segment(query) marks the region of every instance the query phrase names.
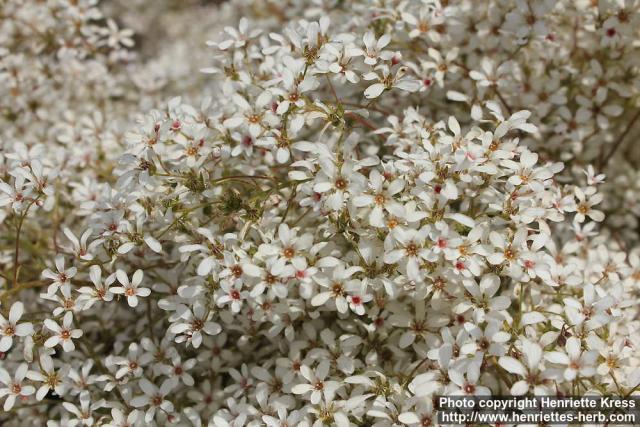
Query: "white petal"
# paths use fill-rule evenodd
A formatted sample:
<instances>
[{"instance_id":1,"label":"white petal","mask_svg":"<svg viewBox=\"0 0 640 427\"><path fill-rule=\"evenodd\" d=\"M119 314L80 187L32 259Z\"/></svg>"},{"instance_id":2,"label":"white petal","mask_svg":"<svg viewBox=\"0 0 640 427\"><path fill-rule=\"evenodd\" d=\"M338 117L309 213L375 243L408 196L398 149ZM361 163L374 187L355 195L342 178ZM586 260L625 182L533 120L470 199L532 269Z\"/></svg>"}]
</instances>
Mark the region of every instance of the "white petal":
<instances>
[{"instance_id":1,"label":"white petal","mask_svg":"<svg viewBox=\"0 0 640 427\"><path fill-rule=\"evenodd\" d=\"M13 325L15 325L22 316L24 312L24 306L22 302L18 301L17 300L11 307L9 315L9 322Z\"/></svg>"},{"instance_id":2,"label":"white petal","mask_svg":"<svg viewBox=\"0 0 640 427\"><path fill-rule=\"evenodd\" d=\"M511 373L520 375L521 376L525 376L527 373L526 369L522 363L516 359L512 357L508 356L500 357L499 362L500 366L506 370Z\"/></svg>"},{"instance_id":3,"label":"white petal","mask_svg":"<svg viewBox=\"0 0 640 427\"><path fill-rule=\"evenodd\" d=\"M149 235L147 235L144 239L145 242L153 251L157 253L161 253L162 251L162 245L153 237Z\"/></svg>"},{"instance_id":4,"label":"white petal","mask_svg":"<svg viewBox=\"0 0 640 427\"><path fill-rule=\"evenodd\" d=\"M366 98L371 99L376 98L384 91L385 87L385 85L381 83L377 83L370 86L365 90L364 95Z\"/></svg>"}]
</instances>

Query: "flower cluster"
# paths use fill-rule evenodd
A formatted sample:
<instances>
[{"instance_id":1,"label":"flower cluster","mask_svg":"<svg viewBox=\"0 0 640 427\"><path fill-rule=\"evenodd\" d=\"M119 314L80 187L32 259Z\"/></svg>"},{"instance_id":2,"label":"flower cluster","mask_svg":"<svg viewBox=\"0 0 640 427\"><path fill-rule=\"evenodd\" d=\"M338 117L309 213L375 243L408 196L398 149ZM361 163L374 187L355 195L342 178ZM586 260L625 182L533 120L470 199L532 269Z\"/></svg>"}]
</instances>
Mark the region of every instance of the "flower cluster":
<instances>
[{"instance_id":1,"label":"flower cluster","mask_svg":"<svg viewBox=\"0 0 640 427\"><path fill-rule=\"evenodd\" d=\"M637 0L595 1L325 1L233 0L221 6L162 1L113 2L103 8L94 0L25 0L2 8L0 78L5 84L0 162L0 396L4 397L3 425L20 425L13 412L48 426L376 426L436 426L433 398L439 395L632 395L640 393L640 255L638 155L629 141L640 135L639 13ZM166 29L121 29L118 23L150 22L165 19ZM200 40L212 24L219 32Z\"/></svg>"}]
</instances>

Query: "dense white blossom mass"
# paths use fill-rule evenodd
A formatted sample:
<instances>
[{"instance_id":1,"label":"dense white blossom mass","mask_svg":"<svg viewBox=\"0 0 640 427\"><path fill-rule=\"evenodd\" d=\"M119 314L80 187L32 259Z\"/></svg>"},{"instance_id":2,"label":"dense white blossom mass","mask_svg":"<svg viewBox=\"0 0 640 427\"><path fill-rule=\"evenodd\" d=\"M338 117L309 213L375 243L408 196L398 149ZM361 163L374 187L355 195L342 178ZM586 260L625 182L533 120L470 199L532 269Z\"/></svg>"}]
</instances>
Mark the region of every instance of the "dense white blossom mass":
<instances>
[{"instance_id":1,"label":"dense white blossom mass","mask_svg":"<svg viewBox=\"0 0 640 427\"><path fill-rule=\"evenodd\" d=\"M320 427L435 425L435 395L640 395L640 2L636 0L232 0L224 3L186 0L17 0L0 2L0 404L1 426L217 426Z\"/></svg>"}]
</instances>

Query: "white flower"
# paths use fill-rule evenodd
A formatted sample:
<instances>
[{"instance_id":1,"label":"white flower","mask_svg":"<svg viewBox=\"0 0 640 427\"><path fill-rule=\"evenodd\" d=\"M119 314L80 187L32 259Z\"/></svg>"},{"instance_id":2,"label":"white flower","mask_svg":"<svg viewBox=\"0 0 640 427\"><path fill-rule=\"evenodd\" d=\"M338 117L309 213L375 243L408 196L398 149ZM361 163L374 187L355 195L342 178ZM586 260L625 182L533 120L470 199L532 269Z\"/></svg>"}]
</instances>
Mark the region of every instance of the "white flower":
<instances>
[{"instance_id":1,"label":"white flower","mask_svg":"<svg viewBox=\"0 0 640 427\"><path fill-rule=\"evenodd\" d=\"M465 288L469 293L470 297L468 301L463 301L455 307L455 313L463 313L469 309L473 310L474 321L479 324L485 321L487 317L499 318L499 312L505 310L510 306L511 302L510 297L502 295L495 296L500 286L500 278L493 274L488 274L482 277L478 285L474 279L464 279L463 284Z\"/></svg>"},{"instance_id":2,"label":"white flower","mask_svg":"<svg viewBox=\"0 0 640 427\"><path fill-rule=\"evenodd\" d=\"M30 385L24 385L23 382L28 371L28 365L25 363L21 363L16 370L14 378L12 378L6 370L0 368L0 382L6 386L0 389L0 397L6 396L5 402L3 407L4 411L9 411L14 406L16 399L24 399L35 393L35 388Z\"/></svg>"},{"instance_id":3,"label":"white flower","mask_svg":"<svg viewBox=\"0 0 640 427\"><path fill-rule=\"evenodd\" d=\"M369 215L369 222L373 227L385 227L384 214L385 211L396 217L404 217L404 207L394 199L394 196L403 190L405 183L399 179L394 180L385 186L385 180L381 173L374 169L369 175L369 182L368 189L371 194L364 194L354 197L353 204L358 207L372 207L372 211Z\"/></svg>"},{"instance_id":4,"label":"white flower","mask_svg":"<svg viewBox=\"0 0 640 427\"><path fill-rule=\"evenodd\" d=\"M73 251L77 257L83 260L92 260L94 257L93 251L102 243L102 239L97 239L93 240L90 244L87 244L89 237L91 237L93 230L90 228L85 231L81 236L79 240L78 239L69 228L65 227L63 230L64 233L71 242L73 247Z\"/></svg>"},{"instance_id":5,"label":"white flower","mask_svg":"<svg viewBox=\"0 0 640 427\"><path fill-rule=\"evenodd\" d=\"M105 425L105 427L129 427L134 425L138 422L140 414L139 410L133 410L127 414L126 414L119 409L113 408L111 411L111 416L112 420Z\"/></svg>"},{"instance_id":6,"label":"white flower","mask_svg":"<svg viewBox=\"0 0 640 427\"><path fill-rule=\"evenodd\" d=\"M453 64L453 62L456 58L458 54L458 48L453 48L447 52L445 58L438 50L431 48L428 49L428 54L434 61L425 61L422 66L426 69L431 69L435 70L434 76L437 83L441 88L444 84L444 79L447 72L457 72L458 67Z\"/></svg>"},{"instance_id":7,"label":"white flower","mask_svg":"<svg viewBox=\"0 0 640 427\"><path fill-rule=\"evenodd\" d=\"M419 230L411 229L405 229L399 228L394 234L395 239L399 243L400 247L386 250L384 256L384 263L391 264L400 262L405 265L408 279L417 281L421 280L420 269L421 261L430 259L430 252L425 246L426 241L429 231L429 227L423 227Z\"/></svg>"},{"instance_id":8,"label":"white flower","mask_svg":"<svg viewBox=\"0 0 640 427\"><path fill-rule=\"evenodd\" d=\"M18 175L15 179L13 187L4 181L0 181L0 207L10 205L15 212L22 210L24 204L29 201L32 193L32 189L28 187L25 187L25 179L22 175Z\"/></svg>"},{"instance_id":9,"label":"white flower","mask_svg":"<svg viewBox=\"0 0 640 427\"><path fill-rule=\"evenodd\" d=\"M72 339L78 339L83 335L83 331L80 329L73 329L71 325L73 320L73 312L68 312L64 314L62 326L50 319L45 319L44 323L47 328L54 333L54 334L45 341L44 345L47 347L52 348L59 344L61 344L65 352L69 352L74 350L75 346Z\"/></svg>"},{"instance_id":10,"label":"white flower","mask_svg":"<svg viewBox=\"0 0 640 427\"><path fill-rule=\"evenodd\" d=\"M129 347L128 356L126 357L118 357L113 359L113 364L121 366L115 373L115 378L119 379L128 374L134 377L138 377L142 376L144 367L152 361L152 355L148 353L142 354L142 349L137 343L131 343Z\"/></svg>"},{"instance_id":11,"label":"white flower","mask_svg":"<svg viewBox=\"0 0 640 427\"><path fill-rule=\"evenodd\" d=\"M168 413L174 412L174 404L166 399L166 397L174 387L174 383L171 379L166 379L159 388L144 377L139 380L139 385L144 394L131 399L131 405L137 408L144 407L150 407L146 410L144 419L146 423L150 423L154 418L158 409Z\"/></svg>"},{"instance_id":12,"label":"white flower","mask_svg":"<svg viewBox=\"0 0 640 427\"><path fill-rule=\"evenodd\" d=\"M27 371L27 377L34 381L41 382L42 384L38 389L36 393L36 400L41 401L50 390L52 390L59 396L63 395L66 388L63 379L66 375L66 370L63 369L56 371L52 358L47 353L43 353L40 355L39 362L40 372L32 371Z\"/></svg>"},{"instance_id":13,"label":"white flower","mask_svg":"<svg viewBox=\"0 0 640 427\"><path fill-rule=\"evenodd\" d=\"M77 299L77 304L84 310L90 309L96 302L101 301L108 302L113 300L113 294L111 291L110 286L114 283L116 278L115 275L109 275L103 282L102 277L102 271L100 267L96 265L92 265L90 268L90 279L94 286L93 287L84 286L77 290L81 294Z\"/></svg>"},{"instance_id":14,"label":"white flower","mask_svg":"<svg viewBox=\"0 0 640 427\"><path fill-rule=\"evenodd\" d=\"M315 371L305 365L300 366L300 370L302 377L308 382L294 385L291 391L295 394L306 394L310 392L309 399L312 404L318 404L323 398L331 402L335 393L340 386L339 382L325 380L329 372L330 365L328 361L324 360L318 364Z\"/></svg>"},{"instance_id":15,"label":"white flower","mask_svg":"<svg viewBox=\"0 0 640 427\"><path fill-rule=\"evenodd\" d=\"M296 425L301 425L303 415L302 411L294 410L288 413L286 408L280 407L277 411L277 418L273 416L267 415L263 415L262 419L268 427L281 427L287 425L291 426Z\"/></svg>"},{"instance_id":16,"label":"white flower","mask_svg":"<svg viewBox=\"0 0 640 427\"><path fill-rule=\"evenodd\" d=\"M246 43L252 39L257 37L262 31L258 28L250 29L249 21L244 17L240 19L238 30L232 27L225 27L225 32L231 37L221 43L207 42L210 46L215 46L222 50L230 49L230 47L239 48L245 46Z\"/></svg>"},{"instance_id":17,"label":"white flower","mask_svg":"<svg viewBox=\"0 0 640 427\"><path fill-rule=\"evenodd\" d=\"M601 202L603 198L602 194L598 193L589 195L585 194L580 188L576 187L575 190L575 195L578 201L575 205L567 208L567 211L571 212L575 211L576 213L575 220L580 223L584 222L587 216L588 217L595 221L599 222L603 221L605 217L603 212L599 210L593 209L593 207Z\"/></svg>"},{"instance_id":18,"label":"white flower","mask_svg":"<svg viewBox=\"0 0 640 427\"><path fill-rule=\"evenodd\" d=\"M545 357L549 362L566 366L563 376L566 381L572 381L578 376L583 377L592 377L596 372L596 361L599 353L592 351L582 351L580 339L575 337L569 337L566 342L565 349L566 353L561 351L554 351L545 354Z\"/></svg>"},{"instance_id":19,"label":"white flower","mask_svg":"<svg viewBox=\"0 0 640 427\"><path fill-rule=\"evenodd\" d=\"M330 159L323 159L320 164L321 166L321 171L316 177L313 189L316 192L322 194L325 198L325 206L332 211L336 211L341 209L350 192L351 188L360 178L355 174L356 166L352 161L346 161L340 166Z\"/></svg>"},{"instance_id":20,"label":"white flower","mask_svg":"<svg viewBox=\"0 0 640 427\"><path fill-rule=\"evenodd\" d=\"M551 391L547 384L550 382L549 374L543 368L541 364L543 355L543 351L540 345L525 339L522 342L522 355L526 363L526 365L519 360L509 356L503 356L499 358L499 365L509 372L517 375L522 378L513 384L510 391L514 395L523 395L530 391L537 395L543 395L547 394Z\"/></svg>"},{"instance_id":21,"label":"white flower","mask_svg":"<svg viewBox=\"0 0 640 427\"><path fill-rule=\"evenodd\" d=\"M393 56L393 52L384 50L383 49L390 43L391 39L390 35L386 34L382 35L377 41L373 32L369 31L363 37L363 41L365 46L365 50L358 50L356 55L363 55L365 64L373 66L378 62L378 58L384 61L390 60Z\"/></svg>"},{"instance_id":22,"label":"white flower","mask_svg":"<svg viewBox=\"0 0 640 427\"><path fill-rule=\"evenodd\" d=\"M347 312L348 308L348 302L346 298L349 289L357 290L360 289L360 281L351 279L351 276L357 272L362 271L362 267L354 266L346 268L343 264L338 264L332 271L331 277L319 277L315 279L318 284L327 289L316 294L311 300L312 306L319 306L325 304L329 299L333 299L338 312L343 313Z\"/></svg>"},{"instance_id":23,"label":"white flower","mask_svg":"<svg viewBox=\"0 0 640 427\"><path fill-rule=\"evenodd\" d=\"M139 287L143 279L143 270L138 270L132 275L131 282L124 271L120 269L116 271L116 275L118 282L123 286L119 287L115 287L111 288L111 293L120 295L121 294L126 296L128 305L135 308L138 304L138 296L143 297L150 296L151 290L143 287Z\"/></svg>"},{"instance_id":24,"label":"white flower","mask_svg":"<svg viewBox=\"0 0 640 427\"><path fill-rule=\"evenodd\" d=\"M7 352L12 346L14 336L21 337L25 337L34 333L34 329L32 323L28 322L18 323L24 312L24 306L22 302L16 301L18 302L13 303L9 311L8 319L6 319L0 314L0 340L0 352Z\"/></svg>"},{"instance_id":25,"label":"white flower","mask_svg":"<svg viewBox=\"0 0 640 427\"><path fill-rule=\"evenodd\" d=\"M369 302L373 299L373 295L366 293L366 282L362 282L359 289L353 289L350 295L347 296L347 300L349 304L349 308L354 312L359 315L365 315L365 309L364 304Z\"/></svg>"},{"instance_id":26,"label":"white flower","mask_svg":"<svg viewBox=\"0 0 640 427\"><path fill-rule=\"evenodd\" d=\"M70 425L76 426L78 425L87 426L91 426L94 424L93 411L94 411L105 406L105 401L101 399L91 404L89 392L86 391L80 394L80 407L77 406L69 402L63 402L63 407L68 411L74 415L76 419L71 421Z\"/></svg>"},{"instance_id":27,"label":"white flower","mask_svg":"<svg viewBox=\"0 0 640 427\"><path fill-rule=\"evenodd\" d=\"M243 304L243 300L249 296L249 292L241 290L241 285L233 284L227 281L221 282L221 287L224 293L219 296L216 303L220 306L227 304L230 304L231 309L234 313L238 313L241 309Z\"/></svg>"},{"instance_id":28,"label":"white flower","mask_svg":"<svg viewBox=\"0 0 640 427\"><path fill-rule=\"evenodd\" d=\"M363 74L363 79L368 81L373 80L378 80L378 82L371 85L364 91L364 96L369 99L374 99L380 96L383 91L397 88L409 92L414 92L419 90L421 86L421 82L406 76L407 68L405 67L399 68L393 76L387 67L382 66L380 69L382 73L380 77L376 72L370 72L364 75Z\"/></svg>"},{"instance_id":29,"label":"white flower","mask_svg":"<svg viewBox=\"0 0 640 427\"><path fill-rule=\"evenodd\" d=\"M190 359L182 362L179 357L174 357L171 361L172 365L161 365L160 370L165 375L174 382L176 386L181 382L187 386L192 387L195 382L193 376L188 373L195 365L197 361L196 359Z\"/></svg>"},{"instance_id":30,"label":"white flower","mask_svg":"<svg viewBox=\"0 0 640 427\"><path fill-rule=\"evenodd\" d=\"M216 335L220 333L222 329L218 323L207 320L208 313L202 303L195 303L192 310L186 310L179 320L170 327L170 331L174 334L177 334L176 341L180 342L184 340L189 340L195 349L201 346L202 340L202 331L209 335ZM185 337L182 340L181 336Z\"/></svg>"},{"instance_id":31,"label":"white flower","mask_svg":"<svg viewBox=\"0 0 640 427\"><path fill-rule=\"evenodd\" d=\"M70 280L76 275L77 271L77 267L70 267L69 269L65 269L65 261L64 256L58 255L55 259L55 264L57 272L52 271L51 269L47 269L42 272L42 276L49 279L53 280L47 291L47 295L51 296L56 293L60 286L70 283Z\"/></svg>"},{"instance_id":32,"label":"white flower","mask_svg":"<svg viewBox=\"0 0 640 427\"><path fill-rule=\"evenodd\" d=\"M448 373L453 383L456 387L451 395L482 396L488 396L492 393L489 388L479 384L479 381L481 372L480 368L482 363L482 355L477 355L468 362L466 369L459 370L455 369L450 369Z\"/></svg>"}]
</instances>

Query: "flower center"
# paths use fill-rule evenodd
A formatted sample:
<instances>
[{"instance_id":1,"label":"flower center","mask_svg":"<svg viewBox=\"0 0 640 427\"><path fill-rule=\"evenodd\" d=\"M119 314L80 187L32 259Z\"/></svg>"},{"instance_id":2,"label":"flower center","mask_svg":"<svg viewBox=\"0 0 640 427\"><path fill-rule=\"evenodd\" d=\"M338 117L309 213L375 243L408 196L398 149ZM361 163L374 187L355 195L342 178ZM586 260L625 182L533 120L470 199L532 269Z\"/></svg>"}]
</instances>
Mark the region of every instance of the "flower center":
<instances>
[{"instance_id":1,"label":"flower center","mask_svg":"<svg viewBox=\"0 0 640 427\"><path fill-rule=\"evenodd\" d=\"M288 247L284 249L283 253L285 257L289 259L293 258L295 254L295 250L291 247Z\"/></svg>"},{"instance_id":2,"label":"flower center","mask_svg":"<svg viewBox=\"0 0 640 427\"><path fill-rule=\"evenodd\" d=\"M198 319L194 319L191 323L191 329L192 331L196 331L200 330L204 327L204 323L202 320Z\"/></svg>"},{"instance_id":3,"label":"flower center","mask_svg":"<svg viewBox=\"0 0 640 427\"><path fill-rule=\"evenodd\" d=\"M53 389L58 385L59 381L58 377L56 373L52 373L52 374L47 375L45 383L46 383L48 387Z\"/></svg>"},{"instance_id":4,"label":"flower center","mask_svg":"<svg viewBox=\"0 0 640 427\"><path fill-rule=\"evenodd\" d=\"M446 285L446 281L441 277L437 277L434 281L433 285L436 290L440 290L444 289Z\"/></svg>"},{"instance_id":5,"label":"flower center","mask_svg":"<svg viewBox=\"0 0 640 427\"><path fill-rule=\"evenodd\" d=\"M416 256L418 252L418 246L414 243L413 242L406 246L405 250L407 255L412 256Z\"/></svg>"},{"instance_id":6,"label":"flower center","mask_svg":"<svg viewBox=\"0 0 640 427\"><path fill-rule=\"evenodd\" d=\"M341 283L334 283L332 286L332 292L334 296L339 296L343 295L343 287Z\"/></svg>"},{"instance_id":7,"label":"flower center","mask_svg":"<svg viewBox=\"0 0 640 427\"><path fill-rule=\"evenodd\" d=\"M516 253L513 249L509 247L504 252L504 257L509 260L511 260L515 258L516 257Z\"/></svg>"},{"instance_id":8,"label":"flower center","mask_svg":"<svg viewBox=\"0 0 640 427\"><path fill-rule=\"evenodd\" d=\"M276 276L270 273L269 272L266 276L265 281L268 285L273 285L277 280Z\"/></svg>"},{"instance_id":9,"label":"flower center","mask_svg":"<svg viewBox=\"0 0 640 427\"><path fill-rule=\"evenodd\" d=\"M469 383L465 383L463 387L464 392L467 394L473 394L475 391L475 385Z\"/></svg>"},{"instance_id":10,"label":"flower center","mask_svg":"<svg viewBox=\"0 0 640 427\"><path fill-rule=\"evenodd\" d=\"M232 267L230 269L233 275L238 278L242 275L243 271L242 267L240 265L236 265Z\"/></svg>"}]
</instances>

